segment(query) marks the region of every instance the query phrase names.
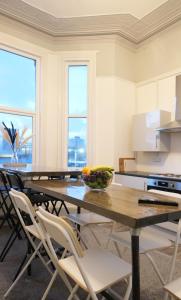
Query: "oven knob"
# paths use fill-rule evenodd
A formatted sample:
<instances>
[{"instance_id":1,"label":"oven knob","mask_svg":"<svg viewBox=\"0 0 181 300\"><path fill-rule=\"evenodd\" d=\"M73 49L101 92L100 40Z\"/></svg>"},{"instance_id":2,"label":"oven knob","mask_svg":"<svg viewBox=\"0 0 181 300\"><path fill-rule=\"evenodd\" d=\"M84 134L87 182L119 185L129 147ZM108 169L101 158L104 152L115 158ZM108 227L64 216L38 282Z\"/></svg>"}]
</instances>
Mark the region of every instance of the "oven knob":
<instances>
[{"instance_id":1,"label":"oven knob","mask_svg":"<svg viewBox=\"0 0 181 300\"><path fill-rule=\"evenodd\" d=\"M174 188L176 186L173 184L171 184L171 188Z\"/></svg>"},{"instance_id":2,"label":"oven knob","mask_svg":"<svg viewBox=\"0 0 181 300\"><path fill-rule=\"evenodd\" d=\"M155 180L154 185L156 185L156 181Z\"/></svg>"}]
</instances>

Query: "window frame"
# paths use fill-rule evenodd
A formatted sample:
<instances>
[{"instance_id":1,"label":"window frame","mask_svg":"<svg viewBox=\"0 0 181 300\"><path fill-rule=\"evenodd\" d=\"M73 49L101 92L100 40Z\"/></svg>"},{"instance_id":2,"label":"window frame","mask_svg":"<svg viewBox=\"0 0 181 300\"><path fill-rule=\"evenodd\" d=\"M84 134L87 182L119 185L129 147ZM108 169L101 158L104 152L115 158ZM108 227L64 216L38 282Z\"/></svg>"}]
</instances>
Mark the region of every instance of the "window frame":
<instances>
[{"instance_id":1,"label":"window frame","mask_svg":"<svg viewBox=\"0 0 181 300\"><path fill-rule=\"evenodd\" d=\"M32 164L37 164L39 161L40 156L39 153L39 124L40 104L40 86L39 88L40 82L40 58L29 53L23 50L23 51L12 47L6 46L0 43L0 50L3 50L17 55L22 56L28 59L31 59L36 61L36 70L35 76L36 74L35 81L36 79L35 86L36 84L35 93L35 111L30 111L22 109L11 107L1 106L0 104L0 113L3 113L32 117ZM38 147L34 146L38 144Z\"/></svg>"},{"instance_id":2,"label":"window frame","mask_svg":"<svg viewBox=\"0 0 181 300\"><path fill-rule=\"evenodd\" d=\"M62 90L61 96L62 102L59 108L59 113L61 110L62 122L59 122L58 126L62 128L61 134L61 138L59 141L59 158L58 156L59 165L63 166L63 168L68 168L68 123L69 118L87 118L87 137L86 150L87 164L90 165L93 163L95 150L95 142L92 148L93 142L93 138L95 130L95 123L93 122L94 116L94 110L93 105L95 97L95 90L96 68L95 70L96 62L96 51L91 52L87 53L79 51L81 52L63 54L60 61L61 65L61 70L62 70L61 74ZM87 106L87 113L85 116L84 114L78 115L73 114L69 115L68 110L68 67L73 65L78 65L76 66L84 65L88 66L88 78L87 83L88 81L87 87L88 91L87 92L88 101ZM75 167L69 167L71 169L75 169ZM76 167L76 169L82 169L77 167Z\"/></svg>"}]
</instances>

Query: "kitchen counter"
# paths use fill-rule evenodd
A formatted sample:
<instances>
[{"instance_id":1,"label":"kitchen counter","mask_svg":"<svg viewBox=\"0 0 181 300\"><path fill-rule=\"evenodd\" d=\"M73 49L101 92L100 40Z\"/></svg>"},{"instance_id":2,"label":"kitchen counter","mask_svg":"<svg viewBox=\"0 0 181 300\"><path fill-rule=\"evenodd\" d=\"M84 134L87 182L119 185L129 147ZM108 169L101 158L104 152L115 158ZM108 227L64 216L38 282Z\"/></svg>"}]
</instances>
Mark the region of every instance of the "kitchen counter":
<instances>
[{"instance_id":1,"label":"kitchen counter","mask_svg":"<svg viewBox=\"0 0 181 300\"><path fill-rule=\"evenodd\" d=\"M164 176L164 173L163 176L160 176L159 174L162 174L158 172L158 177L157 174L157 173L152 172L136 171L129 171L121 172L117 171L116 173L115 171L115 174L120 175L132 176L139 177L147 178L158 179L162 179L166 180L173 181L181 182L181 176L179 177L172 177Z\"/></svg>"}]
</instances>

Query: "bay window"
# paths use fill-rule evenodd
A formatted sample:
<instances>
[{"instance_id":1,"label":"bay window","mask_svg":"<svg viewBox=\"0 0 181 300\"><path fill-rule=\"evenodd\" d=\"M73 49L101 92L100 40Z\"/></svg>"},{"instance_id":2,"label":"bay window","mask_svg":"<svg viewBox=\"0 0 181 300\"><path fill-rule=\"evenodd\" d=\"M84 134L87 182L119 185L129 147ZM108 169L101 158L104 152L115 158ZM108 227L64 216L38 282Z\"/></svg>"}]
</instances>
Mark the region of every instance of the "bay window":
<instances>
[{"instance_id":1,"label":"bay window","mask_svg":"<svg viewBox=\"0 0 181 300\"><path fill-rule=\"evenodd\" d=\"M88 78L88 65L68 65L68 110L67 123L68 121L68 149L67 153L68 157L67 162L68 167L82 167L86 165L87 161L87 128L88 106L88 88L87 84Z\"/></svg>"},{"instance_id":2,"label":"bay window","mask_svg":"<svg viewBox=\"0 0 181 300\"><path fill-rule=\"evenodd\" d=\"M19 133L20 136L24 129L26 132L25 138L31 135L34 136L35 123L36 117L36 60L23 54L15 53L5 49L0 49L0 127L3 121L9 129L12 121L14 127ZM34 158L33 147L34 139L32 136L19 150L18 156L20 162L31 163ZM3 139L2 134L0 136L0 163L10 162L12 154L11 148L7 141Z\"/></svg>"}]
</instances>

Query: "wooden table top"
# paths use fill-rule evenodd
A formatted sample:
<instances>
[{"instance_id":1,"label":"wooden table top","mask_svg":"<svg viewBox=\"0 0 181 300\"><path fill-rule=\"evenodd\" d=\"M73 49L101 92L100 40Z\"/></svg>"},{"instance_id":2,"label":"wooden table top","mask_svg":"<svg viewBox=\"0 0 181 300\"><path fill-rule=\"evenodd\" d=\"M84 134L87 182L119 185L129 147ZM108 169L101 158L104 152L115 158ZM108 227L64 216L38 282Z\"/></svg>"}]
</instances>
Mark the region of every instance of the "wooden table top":
<instances>
[{"instance_id":1,"label":"wooden table top","mask_svg":"<svg viewBox=\"0 0 181 300\"><path fill-rule=\"evenodd\" d=\"M58 168L54 168L36 165L28 164L26 166L14 167L8 166L8 167L1 165L0 166L0 170L5 171L10 171L15 173L21 176L31 177L34 176L52 176L71 175L81 175L81 171L77 170L71 170Z\"/></svg>"},{"instance_id":2,"label":"wooden table top","mask_svg":"<svg viewBox=\"0 0 181 300\"><path fill-rule=\"evenodd\" d=\"M153 205L142 205L138 204L138 199L143 196L151 196L155 199L164 200L171 200L169 196L157 195L153 193L142 191L125 187L112 184L104 191L99 192L90 190L89 188L85 186L83 182L79 181L53 181L41 180L39 181L27 181L26 186L38 191L45 193L58 199L63 200L104 216L134 228L144 227L166 221L179 219L181 216L181 199L177 198L172 198L173 201L177 201L180 205L178 207Z\"/></svg>"}]
</instances>

